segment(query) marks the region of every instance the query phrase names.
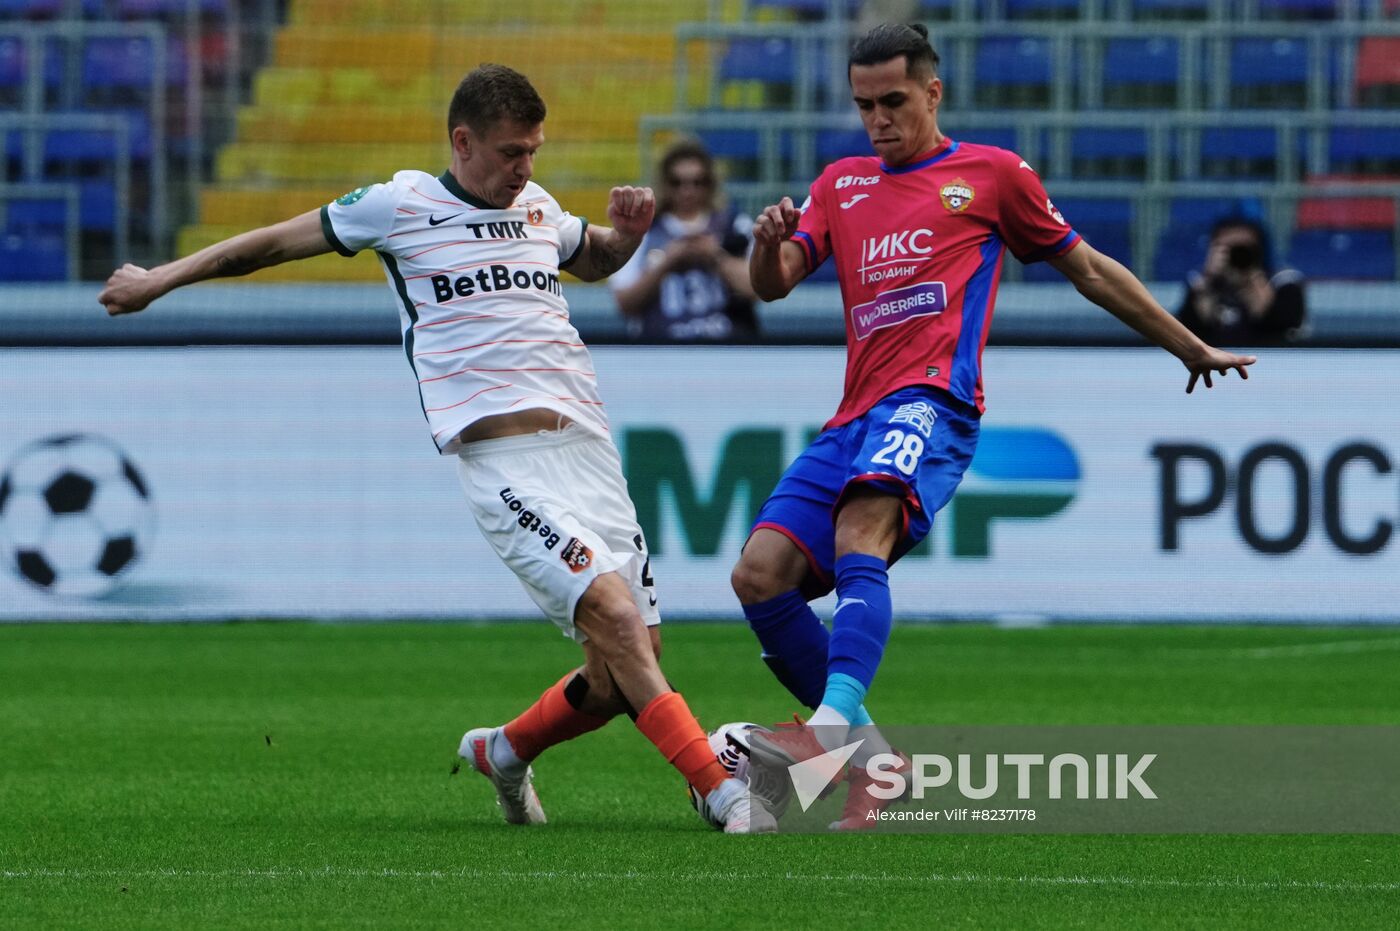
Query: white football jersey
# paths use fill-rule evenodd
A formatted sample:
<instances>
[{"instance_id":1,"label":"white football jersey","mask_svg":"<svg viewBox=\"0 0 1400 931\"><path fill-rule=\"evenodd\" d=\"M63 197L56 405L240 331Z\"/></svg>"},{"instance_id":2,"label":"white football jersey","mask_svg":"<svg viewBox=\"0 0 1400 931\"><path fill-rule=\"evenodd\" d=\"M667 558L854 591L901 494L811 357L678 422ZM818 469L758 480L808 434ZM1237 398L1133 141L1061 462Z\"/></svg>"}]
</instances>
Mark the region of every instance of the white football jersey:
<instances>
[{"instance_id":1,"label":"white football jersey","mask_svg":"<svg viewBox=\"0 0 1400 931\"><path fill-rule=\"evenodd\" d=\"M590 355L570 320L558 273L581 252L587 221L569 214L539 185L529 182L511 207L499 210L473 197L447 172L439 177L410 169L396 173L390 182L358 189L321 208L322 229L335 250L348 257L365 248L377 251L400 313L405 351L417 379L422 406L436 444L444 455L457 452L461 430L483 417L538 408L548 409L570 417L591 432L607 438L609 429Z\"/></svg>"}]
</instances>

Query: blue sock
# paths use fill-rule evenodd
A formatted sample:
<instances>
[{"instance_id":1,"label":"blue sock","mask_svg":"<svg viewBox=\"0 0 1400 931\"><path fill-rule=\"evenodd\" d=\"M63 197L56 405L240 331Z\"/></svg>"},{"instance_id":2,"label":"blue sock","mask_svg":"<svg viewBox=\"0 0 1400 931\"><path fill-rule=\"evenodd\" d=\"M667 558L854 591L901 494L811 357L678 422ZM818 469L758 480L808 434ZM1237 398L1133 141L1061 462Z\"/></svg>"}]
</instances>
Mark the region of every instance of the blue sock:
<instances>
[{"instance_id":1,"label":"blue sock","mask_svg":"<svg viewBox=\"0 0 1400 931\"><path fill-rule=\"evenodd\" d=\"M862 702L866 692L865 686L851 676L840 673L832 673L827 678L825 690L820 703L830 708L838 713L847 721L854 725L859 712L863 707Z\"/></svg>"},{"instance_id":2,"label":"blue sock","mask_svg":"<svg viewBox=\"0 0 1400 931\"><path fill-rule=\"evenodd\" d=\"M862 727L873 724L873 720L862 703L856 710L855 715L848 718L852 727L855 728Z\"/></svg>"},{"instance_id":3,"label":"blue sock","mask_svg":"<svg viewBox=\"0 0 1400 931\"><path fill-rule=\"evenodd\" d=\"M821 701L827 677L827 664L830 636L825 626L796 589L761 603L743 606L743 612L760 643L764 660L778 679L803 705L816 708Z\"/></svg>"},{"instance_id":4,"label":"blue sock","mask_svg":"<svg viewBox=\"0 0 1400 931\"><path fill-rule=\"evenodd\" d=\"M829 678L838 674L848 676L868 691L881 660L892 624L892 608L886 561L876 556L854 553L840 557L836 562L836 570L838 602L833 621L827 668Z\"/></svg>"}]
</instances>

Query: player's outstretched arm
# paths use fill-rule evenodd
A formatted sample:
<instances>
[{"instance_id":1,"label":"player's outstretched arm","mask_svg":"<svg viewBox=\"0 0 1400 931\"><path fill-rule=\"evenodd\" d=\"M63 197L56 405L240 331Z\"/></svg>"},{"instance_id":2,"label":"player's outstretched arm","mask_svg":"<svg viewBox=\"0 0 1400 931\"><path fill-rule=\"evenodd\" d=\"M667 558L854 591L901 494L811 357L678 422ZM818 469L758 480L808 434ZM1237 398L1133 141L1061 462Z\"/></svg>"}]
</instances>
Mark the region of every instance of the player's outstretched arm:
<instances>
[{"instance_id":1,"label":"player's outstretched arm","mask_svg":"<svg viewBox=\"0 0 1400 931\"><path fill-rule=\"evenodd\" d=\"M653 220L655 212L655 195L651 188L623 186L611 189L608 215L612 228L589 225L585 232L585 239L578 255L566 267L567 271L584 281L597 281L607 277L625 265L640 245Z\"/></svg>"},{"instance_id":2,"label":"player's outstretched arm","mask_svg":"<svg viewBox=\"0 0 1400 931\"><path fill-rule=\"evenodd\" d=\"M158 298L178 287L211 278L242 276L262 268L333 251L323 231L318 208L280 223L250 231L207 247L189 256L148 270L129 263L113 272L97 299L112 316L140 311Z\"/></svg>"},{"instance_id":3,"label":"player's outstretched arm","mask_svg":"<svg viewBox=\"0 0 1400 931\"><path fill-rule=\"evenodd\" d=\"M749 276L755 295L765 301L774 301L785 297L809 273L802 247L790 240L797 230L801 215L790 198L784 197L779 203L768 207L755 219L753 230L754 243L749 262Z\"/></svg>"},{"instance_id":4,"label":"player's outstretched arm","mask_svg":"<svg viewBox=\"0 0 1400 931\"><path fill-rule=\"evenodd\" d=\"M1192 392L1198 380L1203 379L1207 388L1213 387L1212 372L1223 376L1233 369L1244 379L1248 378L1247 366L1254 364L1256 357L1237 355L1211 347L1194 335L1155 301L1142 283L1124 266L1082 241L1066 254L1049 260L1051 265L1067 277L1085 297L1107 310L1148 339L1170 352L1183 362L1190 373L1186 391Z\"/></svg>"}]
</instances>

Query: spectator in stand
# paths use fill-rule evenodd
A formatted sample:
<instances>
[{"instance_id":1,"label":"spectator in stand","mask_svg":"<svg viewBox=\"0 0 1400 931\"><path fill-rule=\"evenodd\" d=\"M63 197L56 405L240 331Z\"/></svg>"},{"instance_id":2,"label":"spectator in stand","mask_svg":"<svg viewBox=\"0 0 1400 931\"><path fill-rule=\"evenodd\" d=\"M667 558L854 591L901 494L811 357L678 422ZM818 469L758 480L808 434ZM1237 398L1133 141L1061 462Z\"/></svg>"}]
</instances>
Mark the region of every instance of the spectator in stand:
<instances>
[{"instance_id":1,"label":"spectator in stand","mask_svg":"<svg viewBox=\"0 0 1400 931\"><path fill-rule=\"evenodd\" d=\"M628 321L629 334L639 341L684 343L751 341L757 334L754 297L748 274L747 258L751 243L752 220L721 200L713 159L699 141L681 140L667 150L659 163L657 218L631 261L609 279L619 308Z\"/></svg>"},{"instance_id":2,"label":"spectator in stand","mask_svg":"<svg viewBox=\"0 0 1400 931\"><path fill-rule=\"evenodd\" d=\"M1177 317L1191 331L1210 345L1281 345L1296 341L1304 332L1306 310L1303 276L1294 269L1273 270L1267 233L1257 221L1239 214L1216 221L1202 270L1188 274L1186 295Z\"/></svg>"}]
</instances>

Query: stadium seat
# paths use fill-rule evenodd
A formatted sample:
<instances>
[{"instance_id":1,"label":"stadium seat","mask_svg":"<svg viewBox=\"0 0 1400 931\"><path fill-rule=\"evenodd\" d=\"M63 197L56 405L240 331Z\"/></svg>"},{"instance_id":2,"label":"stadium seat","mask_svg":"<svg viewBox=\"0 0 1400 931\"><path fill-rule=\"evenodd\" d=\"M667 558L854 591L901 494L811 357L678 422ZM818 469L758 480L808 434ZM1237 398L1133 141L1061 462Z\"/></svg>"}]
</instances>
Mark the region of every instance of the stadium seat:
<instances>
[{"instance_id":1,"label":"stadium seat","mask_svg":"<svg viewBox=\"0 0 1400 931\"><path fill-rule=\"evenodd\" d=\"M1208 229L1182 227L1168 229L1159 237L1154 252L1153 279L1159 281L1182 281L1192 271L1200 268L1206 254L1210 238Z\"/></svg>"},{"instance_id":2,"label":"stadium seat","mask_svg":"<svg viewBox=\"0 0 1400 931\"><path fill-rule=\"evenodd\" d=\"M1365 230L1344 231L1316 230L1300 230L1294 234L1290 256L1290 263L1311 278L1354 280L1394 280L1396 271L1394 245L1391 234L1387 231Z\"/></svg>"},{"instance_id":3,"label":"stadium seat","mask_svg":"<svg viewBox=\"0 0 1400 931\"><path fill-rule=\"evenodd\" d=\"M1045 106L1050 101L1052 76L1052 47L1049 39L1042 37L1020 36L995 36L982 39L977 46L974 58L974 72L978 105L1028 108Z\"/></svg>"},{"instance_id":4,"label":"stadium seat","mask_svg":"<svg viewBox=\"0 0 1400 931\"><path fill-rule=\"evenodd\" d=\"M1077 19L1080 13L1081 0L1005 0L1005 15L1010 19Z\"/></svg>"},{"instance_id":5,"label":"stadium seat","mask_svg":"<svg viewBox=\"0 0 1400 931\"><path fill-rule=\"evenodd\" d=\"M1352 173L1363 175L1400 175L1400 126L1350 127L1333 127L1329 134L1328 144L1329 160L1332 171Z\"/></svg>"},{"instance_id":6,"label":"stadium seat","mask_svg":"<svg viewBox=\"0 0 1400 931\"><path fill-rule=\"evenodd\" d=\"M1274 127L1256 126L1239 127L1208 127L1201 130L1200 139L1201 171L1205 178L1274 180L1277 176L1279 155L1279 133ZM1303 165L1307 140L1305 134L1301 132L1295 134L1295 161L1301 171Z\"/></svg>"},{"instance_id":7,"label":"stadium seat","mask_svg":"<svg viewBox=\"0 0 1400 931\"><path fill-rule=\"evenodd\" d=\"M131 19L158 17L182 17L185 13L187 6L186 0L116 0L116 12L119 17ZM226 16L228 11L228 0L199 0L198 8L201 13L207 16Z\"/></svg>"},{"instance_id":8,"label":"stadium seat","mask_svg":"<svg viewBox=\"0 0 1400 931\"><path fill-rule=\"evenodd\" d=\"M1258 15L1264 19L1319 20L1331 20L1339 17L1338 0L1258 0Z\"/></svg>"},{"instance_id":9,"label":"stadium seat","mask_svg":"<svg viewBox=\"0 0 1400 931\"><path fill-rule=\"evenodd\" d=\"M789 85L797 80L797 58L794 41L787 38L770 37L766 38L734 38L729 41L719 67L718 75L721 81L752 80Z\"/></svg>"},{"instance_id":10,"label":"stadium seat","mask_svg":"<svg viewBox=\"0 0 1400 931\"><path fill-rule=\"evenodd\" d=\"M0 108L18 107L22 97L26 73L26 59L23 40L16 36L0 35Z\"/></svg>"},{"instance_id":11,"label":"stadium seat","mask_svg":"<svg viewBox=\"0 0 1400 931\"><path fill-rule=\"evenodd\" d=\"M61 281L67 278L67 253L66 244L62 235L49 232L27 232L23 235L11 233L0 235L0 281Z\"/></svg>"},{"instance_id":12,"label":"stadium seat","mask_svg":"<svg viewBox=\"0 0 1400 931\"><path fill-rule=\"evenodd\" d=\"M1013 127L988 127L970 128L959 130L955 126L949 134L960 142L966 142L993 146L1009 150L1016 151L1018 143L1017 130Z\"/></svg>"},{"instance_id":13,"label":"stadium seat","mask_svg":"<svg viewBox=\"0 0 1400 931\"><path fill-rule=\"evenodd\" d=\"M825 19L830 9L829 0L749 0L749 6L756 8L767 8L787 11L803 19ZM845 0L845 14L848 18L859 13L863 0Z\"/></svg>"},{"instance_id":14,"label":"stadium seat","mask_svg":"<svg viewBox=\"0 0 1400 931\"><path fill-rule=\"evenodd\" d=\"M1146 107L1168 106L1175 103L1180 79L1180 41L1171 37L1144 38L1112 38L1105 43L1102 69L1104 101L1107 106Z\"/></svg>"},{"instance_id":15,"label":"stadium seat","mask_svg":"<svg viewBox=\"0 0 1400 931\"><path fill-rule=\"evenodd\" d=\"M1196 20L1206 19L1210 12L1210 0L1132 0L1132 14L1135 19L1173 19Z\"/></svg>"},{"instance_id":16,"label":"stadium seat","mask_svg":"<svg viewBox=\"0 0 1400 931\"><path fill-rule=\"evenodd\" d=\"M34 198L24 197L6 200L0 197L0 215L4 216L6 223L3 233L23 235L31 231L42 231L49 232L62 231L66 224L67 203L61 198Z\"/></svg>"},{"instance_id":17,"label":"stadium seat","mask_svg":"<svg viewBox=\"0 0 1400 931\"><path fill-rule=\"evenodd\" d=\"M151 87L154 56L150 40L138 37L102 37L89 40L84 44L81 75L82 85L85 91L112 89L144 92ZM182 41L173 38L166 46L166 84L173 86L183 86L187 74L186 52Z\"/></svg>"},{"instance_id":18,"label":"stadium seat","mask_svg":"<svg viewBox=\"0 0 1400 931\"><path fill-rule=\"evenodd\" d=\"M816 156L819 162L824 163L851 156L870 156L875 154L870 144L868 134L862 127L847 129L830 129L818 131L815 138Z\"/></svg>"},{"instance_id":19,"label":"stadium seat","mask_svg":"<svg viewBox=\"0 0 1400 931\"><path fill-rule=\"evenodd\" d=\"M1358 101L1364 106L1400 106L1400 37L1369 36L1361 39L1358 45L1355 77Z\"/></svg>"},{"instance_id":20,"label":"stadium seat","mask_svg":"<svg viewBox=\"0 0 1400 931\"><path fill-rule=\"evenodd\" d=\"M1073 177L1106 180L1144 180L1147 173L1148 151L1148 134L1145 129L1123 128L1087 128L1070 131L1071 173Z\"/></svg>"},{"instance_id":21,"label":"stadium seat","mask_svg":"<svg viewBox=\"0 0 1400 931\"><path fill-rule=\"evenodd\" d=\"M1229 48L1230 99L1234 106L1303 106L1307 101L1307 85L1309 77L1308 41L1302 38L1288 37L1250 37L1231 40Z\"/></svg>"},{"instance_id":22,"label":"stadium seat","mask_svg":"<svg viewBox=\"0 0 1400 931\"><path fill-rule=\"evenodd\" d=\"M1393 230L1396 223L1396 205L1393 199L1382 197L1326 197L1316 196L1302 199L1298 204L1296 227L1300 229L1342 229Z\"/></svg>"},{"instance_id":23,"label":"stadium seat","mask_svg":"<svg viewBox=\"0 0 1400 931\"><path fill-rule=\"evenodd\" d=\"M114 133L101 130L52 129L43 131L43 158L45 162L109 162L115 159L117 143ZM149 116L142 110L114 111L113 115L126 115L129 127L128 138L130 147L129 152L133 162L147 161L152 153L152 140ZM5 157L18 160L24 153L24 131L11 130L5 133Z\"/></svg>"}]
</instances>

